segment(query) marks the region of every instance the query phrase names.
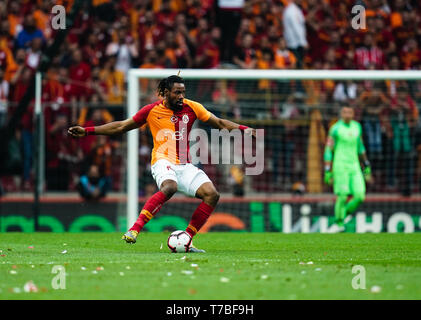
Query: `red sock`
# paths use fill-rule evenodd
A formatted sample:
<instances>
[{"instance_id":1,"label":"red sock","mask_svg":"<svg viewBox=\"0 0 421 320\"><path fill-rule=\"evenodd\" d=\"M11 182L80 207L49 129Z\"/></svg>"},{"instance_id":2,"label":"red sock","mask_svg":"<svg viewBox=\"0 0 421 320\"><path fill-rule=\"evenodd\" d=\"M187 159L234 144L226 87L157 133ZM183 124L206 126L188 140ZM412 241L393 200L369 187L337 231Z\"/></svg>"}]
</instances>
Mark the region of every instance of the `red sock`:
<instances>
[{"instance_id":1,"label":"red sock","mask_svg":"<svg viewBox=\"0 0 421 320\"><path fill-rule=\"evenodd\" d=\"M186 232L193 238L196 234L206 222L214 209L214 208L204 202L202 202L197 208L193 214L193 215L187 228L186 227Z\"/></svg>"},{"instance_id":2,"label":"red sock","mask_svg":"<svg viewBox=\"0 0 421 320\"><path fill-rule=\"evenodd\" d=\"M129 230L134 230L138 232L140 232L146 223L155 216L155 215L161 208L167 199L166 195L163 192L159 191L152 196L148 199L140 213L139 216L137 220L134 224Z\"/></svg>"}]
</instances>

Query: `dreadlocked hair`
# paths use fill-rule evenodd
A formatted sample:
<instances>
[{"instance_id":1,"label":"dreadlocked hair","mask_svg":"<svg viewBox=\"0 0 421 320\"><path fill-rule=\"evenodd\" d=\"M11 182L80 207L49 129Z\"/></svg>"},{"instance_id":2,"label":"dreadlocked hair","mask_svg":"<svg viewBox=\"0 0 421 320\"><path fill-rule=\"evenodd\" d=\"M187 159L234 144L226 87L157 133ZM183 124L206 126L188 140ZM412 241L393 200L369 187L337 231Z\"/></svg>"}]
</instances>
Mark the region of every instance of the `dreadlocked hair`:
<instances>
[{"instance_id":1,"label":"dreadlocked hair","mask_svg":"<svg viewBox=\"0 0 421 320\"><path fill-rule=\"evenodd\" d=\"M159 82L157 89L157 92L159 96L164 97L165 92L165 88L166 89L170 91L175 83L180 83L184 84L184 79L178 76L174 75L173 75L163 79Z\"/></svg>"}]
</instances>

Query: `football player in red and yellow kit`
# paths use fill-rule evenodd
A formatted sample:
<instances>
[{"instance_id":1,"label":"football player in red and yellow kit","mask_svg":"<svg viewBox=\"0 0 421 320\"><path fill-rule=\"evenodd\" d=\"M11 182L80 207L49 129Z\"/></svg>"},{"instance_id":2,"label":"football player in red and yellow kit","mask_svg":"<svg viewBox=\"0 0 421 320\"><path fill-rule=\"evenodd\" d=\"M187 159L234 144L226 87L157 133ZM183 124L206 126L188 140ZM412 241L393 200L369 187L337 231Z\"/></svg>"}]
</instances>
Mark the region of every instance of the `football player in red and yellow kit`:
<instances>
[{"instance_id":1,"label":"football player in red and yellow kit","mask_svg":"<svg viewBox=\"0 0 421 320\"><path fill-rule=\"evenodd\" d=\"M244 130L245 134L256 136L255 129L240 125L228 120L219 118L207 110L199 103L185 98L186 93L184 80L180 77L173 75L160 81L158 88L158 93L163 99L145 106L132 117L122 121L115 121L100 126L83 128L79 126L70 127L68 133L74 137L83 137L90 134L101 135L117 135L142 126L148 123L154 142L151 160L151 170L158 187L159 191L149 198L141 211L137 220L127 233L122 236L127 243L135 243L139 233L147 222L155 216L165 202L171 198L178 190L189 196L200 198L202 201L194 212L185 231L193 238L207 220L214 209L219 199L219 194L211 181L203 171L189 162L189 134L196 119L204 122L215 128L231 130L236 129ZM205 252L192 246L189 252Z\"/></svg>"}]
</instances>

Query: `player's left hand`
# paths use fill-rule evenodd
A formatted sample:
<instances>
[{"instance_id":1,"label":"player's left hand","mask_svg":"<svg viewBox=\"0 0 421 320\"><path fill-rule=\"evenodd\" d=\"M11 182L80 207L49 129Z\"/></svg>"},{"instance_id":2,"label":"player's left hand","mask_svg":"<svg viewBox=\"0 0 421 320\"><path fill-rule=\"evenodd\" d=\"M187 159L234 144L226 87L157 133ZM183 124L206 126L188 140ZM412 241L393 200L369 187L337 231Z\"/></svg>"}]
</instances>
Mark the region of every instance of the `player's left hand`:
<instances>
[{"instance_id":1,"label":"player's left hand","mask_svg":"<svg viewBox=\"0 0 421 320\"><path fill-rule=\"evenodd\" d=\"M368 167L365 167L363 171L364 177L366 181L366 182L371 183L373 182L373 179L371 171L371 167L370 166L366 166Z\"/></svg>"},{"instance_id":2,"label":"player's left hand","mask_svg":"<svg viewBox=\"0 0 421 320\"><path fill-rule=\"evenodd\" d=\"M248 128L244 130L245 134L247 134L247 135L256 137L256 129L252 128Z\"/></svg>"}]
</instances>

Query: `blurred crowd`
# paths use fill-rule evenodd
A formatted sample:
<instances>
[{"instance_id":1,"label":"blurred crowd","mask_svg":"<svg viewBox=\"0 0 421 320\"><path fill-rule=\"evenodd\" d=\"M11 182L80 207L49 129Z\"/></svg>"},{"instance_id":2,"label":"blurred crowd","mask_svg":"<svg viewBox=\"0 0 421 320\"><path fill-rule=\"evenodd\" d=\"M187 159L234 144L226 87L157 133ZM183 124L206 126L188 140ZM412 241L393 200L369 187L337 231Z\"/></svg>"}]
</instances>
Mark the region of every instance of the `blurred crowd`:
<instances>
[{"instance_id":1,"label":"blurred crowd","mask_svg":"<svg viewBox=\"0 0 421 320\"><path fill-rule=\"evenodd\" d=\"M70 124L97 125L124 117L124 109L113 108L126 102L127 71L131 68L177 68L336 69L421 69L421 6L417 0L322 0L245 0L239 8L227 7L217 0L94 0L83 2L82 9L44 77L42 86L46 133L46 189L51 190L87 190L89 174L96 183L100 177L105 178L101 184L106 190L121 190L123 170L122 140L91 136L77 142L67 137L66 129ZM253 94L257 101L271 93L273 103L262 107L264 117L275 119L297 119L309 113L298 104L310 107L325 106L320 109L326 130L337 113L337 105L350 104L356 107L358 120L362 122L369 154L378 165L378 177L396 192L396 176L411 180L415 170L421 175L421 166L416 164L418 116L417 103L421 98L418 82L386 81L381 83L348 81L336 82L328 80L322 81L282 82L261 80L245 88L234 82L199 83L198 97L217 105L229 105L226 115L237 119L246 118L247 112L239 102L243 93ZM54 42L57 31L51 28L52 7L57 4L63 5L69 13L73 4L72 0L8 0L0 2L0 126L4 125L25 93L32 75L40 64L42 51ZM2 180L9 190L31 190L33 186L33 104L30 105L8 146L10 155L8 170L14 178ZM275 140L269 142L272 164L271 177L282 176L294 183L292 160L306 143L296 137L304 137L308 129L290 123L268 130L284 139L278 145ZM142 132L139 152L141 167L140 174L141 194L153 193L154 185L150 178L148 165L151 142L146 133ZM354 29L351 23L353 5L363 5L366 9L366 28ZM153 93L156 84L152 81L141 80L140 85L146 101L156 99ZM396 162L408 162L407 171L397 175ZM107 192L96 192L96 197Z\"/></svg>"}]
</instances>

